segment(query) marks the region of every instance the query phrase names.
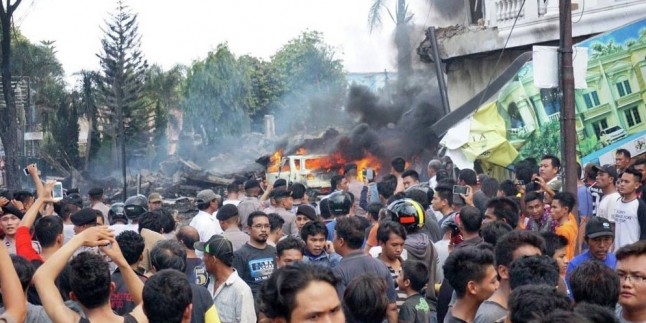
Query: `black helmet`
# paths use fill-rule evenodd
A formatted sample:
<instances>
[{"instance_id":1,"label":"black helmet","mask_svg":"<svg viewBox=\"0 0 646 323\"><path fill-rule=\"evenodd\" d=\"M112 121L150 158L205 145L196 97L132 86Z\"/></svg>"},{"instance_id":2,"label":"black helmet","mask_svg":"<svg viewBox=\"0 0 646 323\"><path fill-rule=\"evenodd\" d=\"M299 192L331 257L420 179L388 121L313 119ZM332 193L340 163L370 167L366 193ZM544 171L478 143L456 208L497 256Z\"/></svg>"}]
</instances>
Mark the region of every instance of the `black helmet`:
<instances>
[{"instance_id":1,"label":"black helmet","mask_svg":"<svg viewBox=\"0 0 646 323\"><path fill-rule=\"evenodd\" d=\"M117 203L112 204L109 210L108 215L109 222L111 225L116 223L118 221L116 220L121 220L127 223L128 222L128 218L126 216L124 212L124 203L119 202Z\"/></svg>"},{"instance_id":2,"label":"black helmet","mask_svg":"<svg viewBox=\"0 0 646 323\"><path fill-rule=\"evenodd\" d=\"M422 227L425 222L425 215L424 210L419 203L411 199L406 198L394 201L387 208L393 221L400 223L408 232L413 232Z\"/></svg>"},{"instance_id":3,"label":"black helmet","mask_svg":"<svg viewBox=\"0 0 646 323\"><path fill-rule=\"evenodd\" d=\"M328 203L329 211L333 216L337 216L348 215L350 211L353 202L351 197L349 193L342 191L338 191L333 193L326 198Z\"/></svg>"},{"instance_id":4,"label":"black helmet","mask_svg":"<svg viewBox=\"0 0 646 323\"><path fill-rule=\"evenodd\" d=\"M139 194L138 195L130 197L125 201L124 206L124 212L128 219L136 219L143 213L147 212L148 202L147 198L143 195Z\"/></svg>"}]
</instances>

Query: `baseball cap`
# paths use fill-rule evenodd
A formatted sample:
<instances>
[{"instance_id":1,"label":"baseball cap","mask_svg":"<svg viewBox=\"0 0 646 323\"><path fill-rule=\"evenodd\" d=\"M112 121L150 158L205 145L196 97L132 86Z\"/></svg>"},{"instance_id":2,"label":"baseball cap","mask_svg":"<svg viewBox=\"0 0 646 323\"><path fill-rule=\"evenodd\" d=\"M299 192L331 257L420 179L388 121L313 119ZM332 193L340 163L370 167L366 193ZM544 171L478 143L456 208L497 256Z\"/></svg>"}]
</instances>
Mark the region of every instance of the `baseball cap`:
<instances>
[{"instance_id":1,"label":"baseball cap","mask_svg":"<svg viewBox=\"0 0 646 323\"><path fill-rule=\"evenodd\" d=\"M77 226L81 226L91 224L97 224L97 215L96 210L89 208L84 208L72 214L70 219L73 224Z\"/></svg>"},{"instance_id":2,"label":"baseball cap","mask_svg":"<svg viewBox=\"0 0 646 323\"><path fill-rule=\"evenodd\" d=\"M590 219L586 225L586 237L591 239L604 236L614 236L614 232L609 221L601 216L595 216L590 218Z\"/></svg>"},{"instance_id":3,"label":"baseball cap","mask_svg":"<svg viewBox=\"0 0 646 323\"><path fill-rule=\"evenodd\" d=\"M217 220L224 221L225 221L239 214L236 206L232 204L227 204L225 205L219 209L216 216Z\"/></svg>"},{"instance_id":4,"label":"baseball cap","mask_svg":"<svg viewBox=\"0 0 646 323\"><path fill-rule=\"evenodd\" d=\"M194 247L197 250L213 256L217 258L227 265L231 266L233 259L233 248L232 243L221 235L214 235L206 242L195 242Z\"/></svg>"},{"instance_id":5,"label":"baseball cap","mask_svg":"<svg viewBox=\"0 0 646 323\"><path fill-rule=\"evenodd\" d=\"M219 197L215 194L212 190L208 189L207 190L203 190L199 192L198 193L196 198L198 199L196 200L201 200L202 202L207 203Z\"/></svg>"},{"instance_id":6,"label":"baseball cap","mask_svg":"<svg viewBox=\"0 0 646 323\"><path fill-rule=\"evenodd\" d=\"M600 172L606 173L610 176L616 179L618 179L618 176L617 171L614 165L605 164L605 165L599 167L599 166L594 165L593 168L595 171Z\"/></svg>"},{"instance_id":7,"label":"baseball cap","mask_svg":"<svg viewBox=\"0 0 646 323\"><path fill-rule=\"evenodd\" d=\"M161 202L162 200L162 198L160 194L158 193L151 193L148 197L149 204L150 203Z\"/></svg>"}]
</instances>

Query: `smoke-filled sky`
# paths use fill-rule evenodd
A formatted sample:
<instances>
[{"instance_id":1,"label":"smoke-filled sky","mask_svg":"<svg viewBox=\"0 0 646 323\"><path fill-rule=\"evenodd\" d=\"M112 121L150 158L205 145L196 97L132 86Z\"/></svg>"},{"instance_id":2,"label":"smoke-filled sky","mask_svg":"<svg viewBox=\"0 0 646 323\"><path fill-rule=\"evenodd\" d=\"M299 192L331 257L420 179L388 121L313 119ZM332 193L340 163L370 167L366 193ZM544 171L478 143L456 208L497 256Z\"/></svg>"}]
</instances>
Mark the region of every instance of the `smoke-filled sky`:
<instances>
[{"instance_id":1,"label":"smoke-filled sky","mask_svg":"<svg viewBox=\"0 0 646 323\"><path fill-rule=\"evenodd\" d=\"M142 37L142 49L149 62L162 65L166 69L178 63L189 65L193 60L203 58L220 43L226 41L237 55L249 54L267 59L288 41L307 29L323 31L327 43L337 48L348 72L374 72L394 69L395 53L392 43L392 32L394 25L385 11L383 16L384 26L370 34L367 22L368 9L374 0L237 0L233 1L213 0L131 0L126 2L139 16L139 26ZM82 69L98 69L98 58L94 55L99 52L104 21L116 7L116 0L24 0L16 15L16 24L31 41L52 40L56 42L57 55L63 66L68 77ZM414 8L416 24L424 24L428 17L428 8ZM395 0L387 5L393 12ZM421 41L424 35L415 35ZM413 5L425 1L412 1Z\"/></svg>"}]
</instances>

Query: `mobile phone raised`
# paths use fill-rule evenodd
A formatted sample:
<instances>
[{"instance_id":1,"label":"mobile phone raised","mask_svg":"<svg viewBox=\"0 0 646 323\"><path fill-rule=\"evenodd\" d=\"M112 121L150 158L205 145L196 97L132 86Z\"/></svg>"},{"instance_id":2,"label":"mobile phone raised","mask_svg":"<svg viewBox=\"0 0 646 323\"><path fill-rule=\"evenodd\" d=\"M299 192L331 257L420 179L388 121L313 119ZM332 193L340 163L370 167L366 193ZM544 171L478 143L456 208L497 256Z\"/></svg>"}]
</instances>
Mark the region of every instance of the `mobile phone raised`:
<instances>
[{"instance_id":1,"label":"mobile phone raised","mask_svg":"<svg viewBox=\"0 0 646 323\"><path fill-rule=\"evenodd\" d=\"M453 194L461 194L468 195L470 191L470 187L466 186L454 185L453 188Z\"/></svg>"},{"instance_id":2,"label":"mobile phone raised","mask_svg":"<svg viewBox=\"0 0 646 323\"><path fill-rule=\"evenodd\" d=\"M52 198L57 201L63 199L63 190L62 183L60 182L56 182L54 185L52 192Z\"/></svg>"}]
</instances>

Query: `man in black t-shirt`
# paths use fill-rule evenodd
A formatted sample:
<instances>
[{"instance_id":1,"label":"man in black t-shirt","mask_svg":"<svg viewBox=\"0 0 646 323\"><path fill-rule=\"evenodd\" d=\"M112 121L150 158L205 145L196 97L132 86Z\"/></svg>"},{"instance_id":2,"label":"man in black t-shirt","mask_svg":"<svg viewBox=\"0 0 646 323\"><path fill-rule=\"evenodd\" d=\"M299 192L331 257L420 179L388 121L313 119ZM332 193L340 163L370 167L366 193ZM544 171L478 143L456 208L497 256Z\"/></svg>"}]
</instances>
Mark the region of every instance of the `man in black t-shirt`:
<instances>
[{"instance_id":1,"label":"man in black t-shirt","mask_svg":"<svg viewBox=\"0 0 646 323\"><path fill-rule=\"evenodd\" d=\"M255 299L257 299L261 284L270 277L276 267L275 259L277 254L276 248L267 244L267 240L269 235L270 230L269 217L263 211L255 211L250 214L247 220L247 224L249 228L250 240L234 253L233 267L235 268L239 275L251 289Z\"/></svg>"}]
</instances>

